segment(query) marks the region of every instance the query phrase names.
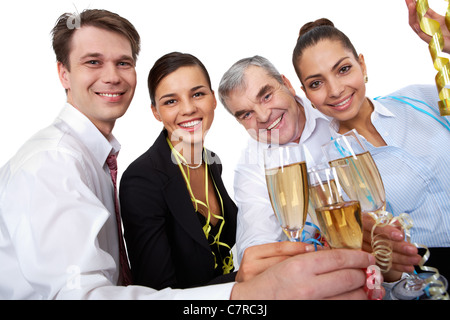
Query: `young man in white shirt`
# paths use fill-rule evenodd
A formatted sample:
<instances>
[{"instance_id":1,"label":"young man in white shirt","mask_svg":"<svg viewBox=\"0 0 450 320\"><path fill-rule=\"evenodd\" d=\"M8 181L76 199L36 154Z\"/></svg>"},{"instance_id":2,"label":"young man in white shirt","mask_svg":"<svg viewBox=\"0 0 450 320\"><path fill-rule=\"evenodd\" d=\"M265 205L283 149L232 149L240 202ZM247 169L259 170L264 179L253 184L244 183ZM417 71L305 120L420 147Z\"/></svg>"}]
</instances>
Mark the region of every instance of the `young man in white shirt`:
<instances>
[{"instance_id":1,"label":"young man in white shirt","mask_svg":"<svg viewBox=\"0 0 450 320\"><path fill-rule=\"evenodd\" d=\"M112 134L115 121L125 113L133 97L136 85L135 63L139 52L139 35L131 24L120 16L104 10L86 10L78 16L66 14L60 17L53 31L54 46L60 80L67 93L67 103L53 124L34 135L0 171L0 259L2 267L0 274L0 299L226 299L349 298L364 298L365 274L360 270L374 263L373 257L366 253L349 250L338 250L299 254L307 251L307 247L297 244L283 243L257 247L253 252L258 259L262 252L278 257L276 261L256 263L257 272L249 270L250 279L240 282L183 290L166 289L159 291L139 286L119 286L123 283L119 276L119 245L121 237L115 215L115 192L107 162L110 155L117 155L121 146Z\"/></svg>"}]
</instances>

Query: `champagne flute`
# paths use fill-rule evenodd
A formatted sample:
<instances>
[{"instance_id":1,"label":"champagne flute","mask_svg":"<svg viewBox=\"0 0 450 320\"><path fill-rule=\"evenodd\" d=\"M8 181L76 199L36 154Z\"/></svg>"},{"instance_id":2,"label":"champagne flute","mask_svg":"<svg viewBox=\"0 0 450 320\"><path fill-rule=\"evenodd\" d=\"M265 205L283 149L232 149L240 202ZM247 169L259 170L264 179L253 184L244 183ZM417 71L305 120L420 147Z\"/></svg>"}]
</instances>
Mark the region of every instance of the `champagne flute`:
<instances>
[{"instance_id":1,"label":"champagne flute","mask_svg":"<svg viewBox=\"0 0 450 320\"><path fill-rule=\"evenodd\" d=\"M270 147L264 151L265 175L269 194L272 206L282 229L288 237L290 241L295 242L300 241L301 233L303 229L307 214L309 194L308 191L307 172L305 158L303 148L297 145L287 146Z\"/></svg>"},{"instance_id":2,"label":"champagne flute","mask_svg":"<svg viewBox=\"0 0 450 320\"><path fill-rule=\"evenodd\" d=\"M337 167L344 164L348 165L349 171L343 172L337 171L341 175L350 174L356 186L355 190L361 205L361 211L371 216L375 221L371 234L373 255L376 257L377 263L382 272L386 272L390 270L392 263L392 244L384 237L380 234L374 236L375 227L382 227L390 222L391 215L385 211L386 207L386 199L384 185L377 167L370 153L365 147L359 137L358 132L354 129L323 145L322 149L331 167ZM343 186L348 188L350 186Z\"/></svg>"},{"instance_id":3,"label":"champagne flute","mask_svg":"<svg viewBox=\"0 0 450 320\"><path fill-rule=\"evenodd\" d=\"M348 164L357 185L356 189L361 206L362 212L368 213L375 219L382 217L386 207L386 200L384 186L377 167L370 153L362 143L356 130L354 129L323 145L322 149L331 167L344 164Z\"/></svg>"},{"instance_id":4,"label":"champagne flute","mask_svg":"<svg viewBox=\"0 0 450 320\"><path fill-rule=\"evenodd\" d=\"M311 197L311 202L312 206L315 211L316 219L329 245L334 248L362 249L363 233L361 217L361 207L353 183L345 180L350 178L350 175L341 175L337 172L349 171L348 165L341 165L336 167L311 168L308 173L309 185L309 190Z\"/></svg>"},{"instance_id":5,"label":"champagne flute","mask_svg":"<svg viewBox=\"0 0 450 320\"><path fill-rule=\"evenodd\" d=\"M374 218L376 222L372 230L372 249L378 265L383 272L389 271L392 263L392 248L390 242L374 237L374 231L377 226L387 225L392 216L391 214L385 211L386 207L386 200L383 182L376 165L370 153L364 146L359 137L358 132L354 129L349 132L329 142L322 147L330 166L337 166L343 164L348 164L352 175L358 187L356 189L361 205L361 211L370 215ZM446 280L441 275L435 282L432 273L418 275L413 273L408 273L406 278L398 283L391 292L391 296L395 299L413 299L424 295L424 290L431 281L432 283L428 287L434 286L438 287ZM407 234L409 230L404 230Z\"/></svg>"},{"instance_id":6,"label":"champagne flute","mask_svg":"<svg viewBox=\"0 0 450 320\"><path fill-rule=\"evenodd\" d=\"M331 167L325 166L313 168L308 171L309 184L311 204L314 209L319 226L331 248L335 249L340 248L362 250L363 236L363 230L361 214L361 208L357 193L357 188L354 183L351 176L349 166L344 164ZM374 266L371 266L364 270L367 276L366 287L369 299L381 299L381 282L380 277L374 275Z\"/></svg>"}]
</instances>

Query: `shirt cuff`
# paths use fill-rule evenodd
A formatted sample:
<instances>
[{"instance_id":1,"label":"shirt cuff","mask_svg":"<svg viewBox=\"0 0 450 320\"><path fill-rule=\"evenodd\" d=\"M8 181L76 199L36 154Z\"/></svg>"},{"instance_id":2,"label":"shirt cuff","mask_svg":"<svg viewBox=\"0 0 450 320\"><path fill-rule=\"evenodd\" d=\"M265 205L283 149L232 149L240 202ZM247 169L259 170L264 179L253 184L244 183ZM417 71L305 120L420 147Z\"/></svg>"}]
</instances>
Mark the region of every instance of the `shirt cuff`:
<instances>
[{"instance_id":1,"label":"shirt cuff","mask_svg":"<svg viewBox=\"0 0 450 320\"><path fill-rule=\"evenodd\" d=\"M232 288L233 288L236 282L229 282L231 283L220 284L188 289L181 290L177 291L177 292L174 298L176 300L230 300Z\"/></svg>"}]
</instances>

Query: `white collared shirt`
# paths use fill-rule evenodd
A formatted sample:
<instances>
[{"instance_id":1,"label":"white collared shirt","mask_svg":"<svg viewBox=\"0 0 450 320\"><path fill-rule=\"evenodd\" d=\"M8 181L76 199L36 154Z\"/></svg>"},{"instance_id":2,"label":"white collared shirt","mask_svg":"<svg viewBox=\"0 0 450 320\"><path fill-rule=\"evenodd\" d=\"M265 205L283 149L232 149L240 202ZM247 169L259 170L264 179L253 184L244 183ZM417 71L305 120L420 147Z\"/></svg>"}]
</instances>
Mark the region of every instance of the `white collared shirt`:
<instances>
[{"instance_id":1,"label":"white collared shirt","mask_svg":"<svg viewBox=\"0 0 450 320\"><path fill-rule=\"evenodd\" d=\"M235 169L234 191L236 203L238 207L237 225L236 246L239 263L241 260L245 249L251 246L288 239L282 230L271 205L265 178L263 149L267 149L268 145L249 138L248 145L243 150L239 161ZM311 155L307 162L308 167L319 164L324 160L321 146L331 139L328 118L312 107L308 100L297 97L297 101L304 106L306 121L300 140L300 144L294 143L289 143L295 145L305 145L309 151Z\"/></svg>"},{"instance_id":2,"label":"white collared shirt","mask_svg":"<svg viewBox=\"0 0 450 320\"><path fill-rule=\"evenodd\" d=\"M0 299L197 299L229 299L233 283L189 290L166 289L159 292L149 288L136 286L117 287L119 254L113 195L114 191L110 175L105 161L108 155L119 151L120 145L113 136L109 142L86 117L67 103L53 124L34 135L0 171Z\"/></svg>"}]
</instances>

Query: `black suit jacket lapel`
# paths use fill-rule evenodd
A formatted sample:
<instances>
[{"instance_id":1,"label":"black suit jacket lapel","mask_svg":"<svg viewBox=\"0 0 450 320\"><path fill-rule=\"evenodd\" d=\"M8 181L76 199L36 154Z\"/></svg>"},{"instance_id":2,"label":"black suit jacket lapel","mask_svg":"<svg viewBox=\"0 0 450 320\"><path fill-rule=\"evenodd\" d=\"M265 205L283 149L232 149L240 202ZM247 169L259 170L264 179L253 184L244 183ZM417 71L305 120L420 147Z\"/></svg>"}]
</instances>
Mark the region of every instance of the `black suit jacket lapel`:
<instances>
[{"instance_id":1,"label":"black suit jacket lapel","mask_svg":"<svg viewBox=\"0 0 450 320\"><path fill-rule=\"evenodd\" d=\"M163 130L154 145L159 151L158 166L167 175L168 179L167 183L163 188L165 200L175 220L185 230L187 234L200 244L204 249L210 250L207 240L204 234L191 200L183 177L177 164L172 161L171 152L170 148L166 140L166 136Z\"/></svg>"},{"instance_id":2,"label":"black suit jacket lapel","mask_svg":"<svg viewBox=\"0 0 450 320\"><path fill-rule=\"evenodd\" d=\"M237 212L237 208L235 204L228 194L224 185L221 175L222 171L222 167L219 158L211 151L207 150L208 158L209 169L218 189L223 201L225 225L224 226L224 237L220 239L225 241L227 244L234 245L235 241L236 225ZM225 228L229 230L229 232L225 232Z\"/></svg>"}]
</instances>

